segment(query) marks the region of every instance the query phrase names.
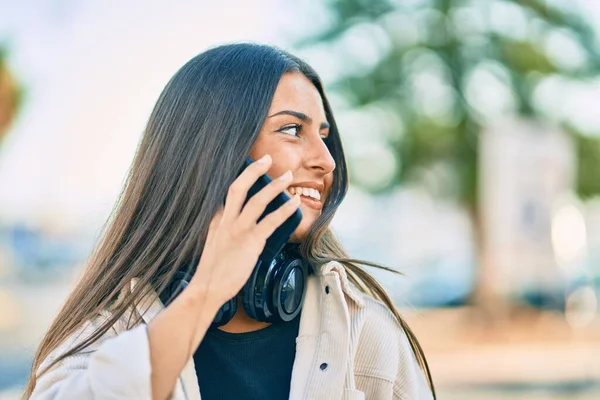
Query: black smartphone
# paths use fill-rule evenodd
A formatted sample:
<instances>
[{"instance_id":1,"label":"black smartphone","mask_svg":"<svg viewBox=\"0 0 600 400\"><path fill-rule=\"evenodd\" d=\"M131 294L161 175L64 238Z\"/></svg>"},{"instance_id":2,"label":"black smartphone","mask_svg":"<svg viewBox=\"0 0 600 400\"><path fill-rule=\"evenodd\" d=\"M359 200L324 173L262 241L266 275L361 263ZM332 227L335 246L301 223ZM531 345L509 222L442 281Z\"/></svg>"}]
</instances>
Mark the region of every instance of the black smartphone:
<instances>
[{"instance_id":1,"label":"black smartphone","mask_svg":"<svg viewBox=\"0 0 600 400\"><path fill-rule=\"evenodd\" d=\"M300 223L302 219L302 213L299 208L280 226L279 226L267 240L265 247L259 258L262 262L269 262L274 259L276 255L280 252ZM264 212L259 218L259 222L267 215L280 207L291 198L283 191L273 199L267 206ZM249 199L273 180L265 173L255 182L249 190L244 205L246 204ZM253 158L248 157L245 161L242 171L248 166L254 162Z\"/></svg>"}]
</instances>

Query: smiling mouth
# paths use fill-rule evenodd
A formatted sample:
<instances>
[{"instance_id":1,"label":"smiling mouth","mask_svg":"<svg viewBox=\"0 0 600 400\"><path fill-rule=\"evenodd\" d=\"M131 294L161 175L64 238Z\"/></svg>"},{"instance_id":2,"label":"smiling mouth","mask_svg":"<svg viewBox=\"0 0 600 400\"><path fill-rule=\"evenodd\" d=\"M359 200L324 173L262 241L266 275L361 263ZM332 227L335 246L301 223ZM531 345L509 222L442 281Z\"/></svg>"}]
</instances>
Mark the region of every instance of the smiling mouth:
<instances>
[{"instance_id":1,"label":"smiling mouth","mask_svg":"<svg viewBox=\"0 0 600 400\"><path fill-rule=\"evenodd\" d=\"M292 195L299 194L301 199L302 204L304 204L309 207L318 211L319 211L323 208L323 204L321 200L322 195L321 192L315 189L298 186L288 187L287 191Z\"/></svg>"},{"instance_id":2,"label":"smiling mouth","mask_svg":"<svg viewBox=\"0 0 600 400\"><path fill-rule=\"evenodd\" d=\"M302 196L302 197L306 197L314 200L320 202L321 200L321 192L315 189L311 188L297 186L295 187L289 187L288 190L292 195L298 194Z\"/></svg>"}]
</instances>

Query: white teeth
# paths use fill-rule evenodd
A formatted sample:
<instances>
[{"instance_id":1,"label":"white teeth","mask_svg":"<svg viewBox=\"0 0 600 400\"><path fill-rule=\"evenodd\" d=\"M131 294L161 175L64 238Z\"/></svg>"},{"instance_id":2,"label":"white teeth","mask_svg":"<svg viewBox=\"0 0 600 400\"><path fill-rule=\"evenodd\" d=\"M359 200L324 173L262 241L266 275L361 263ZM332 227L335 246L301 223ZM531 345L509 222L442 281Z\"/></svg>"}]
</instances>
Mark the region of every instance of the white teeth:
<instances>
[{"instance_id":1,"label":"white teeth","mask_svg":"<svg viewBox=\"0 0 600 400\"><path fill-rule=\"evenodd\" d=\"M314 198L320 201L321 197L319 192L315 189L313 189L313 194Z\"/></svg>"},{"instance_id":2,"label":"white teeth","mask_svg":"<svg viewBox=\"0 0 600 400\"><path fill-rule=\"evenodd\" d=\"M299 194L308 197L310 197L318 201L320 201L321 200L321 196L319 191L315 189L310 188L292 187L291 187L287 189L292 195Z\"/></svg>"}]
</instances>

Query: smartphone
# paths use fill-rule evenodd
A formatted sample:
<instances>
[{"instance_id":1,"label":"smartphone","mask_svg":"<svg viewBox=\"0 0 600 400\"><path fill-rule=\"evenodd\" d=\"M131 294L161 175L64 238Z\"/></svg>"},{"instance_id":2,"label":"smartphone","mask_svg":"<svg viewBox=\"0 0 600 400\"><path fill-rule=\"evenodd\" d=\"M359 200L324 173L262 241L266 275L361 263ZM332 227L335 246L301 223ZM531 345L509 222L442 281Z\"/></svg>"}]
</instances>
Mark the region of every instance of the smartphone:
<instances>
[{"instance_id":1,"label":"smartphone","mask_svg":"<svg viewBox=\"0 0 600 400\"><path fill-rule=\"evenodd\" d=\"M269 262L274 259L276 255L280 252L300 223L302 219L302 213L299 208L283 223L277 228L271 236L267 239L265 247L259 258L262 262ZM280 207L291 198L284 191L273 199L267 206L264 212L259 218L259 222L267 215ZM255 182L249 190L244 205L246 204L249 199L273 180L265 173ZM254 162L253 158L247 157L241 172L248 166Z\"/></svg>"}]
</instances>

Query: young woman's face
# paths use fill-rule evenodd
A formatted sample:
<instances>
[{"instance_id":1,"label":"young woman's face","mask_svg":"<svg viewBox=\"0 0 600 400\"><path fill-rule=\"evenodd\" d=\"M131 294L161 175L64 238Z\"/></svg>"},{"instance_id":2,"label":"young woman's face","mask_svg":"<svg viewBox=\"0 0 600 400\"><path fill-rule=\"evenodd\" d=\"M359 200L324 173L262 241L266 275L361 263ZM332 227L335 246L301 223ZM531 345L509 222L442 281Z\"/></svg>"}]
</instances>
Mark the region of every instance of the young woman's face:
<instances>
[{"instance_id":1,"label":"young woman's face","mask_svg":"<svg viewBox=\"0 0 600 400\"><path fill-rule=\"evenodd\" d=\"M304 239L309 229L319 216L323 205L331 187L335 162L324 142L329 134L329 125L326 118L322 100L315 86L302 73L287 73L282 76L277 88L267 117L257 140L253 146L249 156L256 160L266 154L271 155L273 162L268 174L273 180L289 170L293 172L293 180L288 190L289 194L301 193L301 209L303 216L301 223L292 236L291 241L300 241Z\"/></svg>"}]
</instances>

